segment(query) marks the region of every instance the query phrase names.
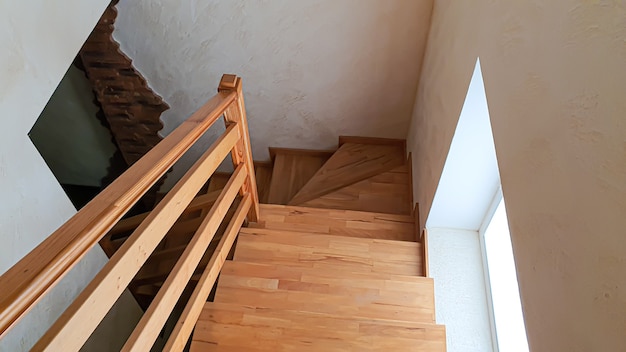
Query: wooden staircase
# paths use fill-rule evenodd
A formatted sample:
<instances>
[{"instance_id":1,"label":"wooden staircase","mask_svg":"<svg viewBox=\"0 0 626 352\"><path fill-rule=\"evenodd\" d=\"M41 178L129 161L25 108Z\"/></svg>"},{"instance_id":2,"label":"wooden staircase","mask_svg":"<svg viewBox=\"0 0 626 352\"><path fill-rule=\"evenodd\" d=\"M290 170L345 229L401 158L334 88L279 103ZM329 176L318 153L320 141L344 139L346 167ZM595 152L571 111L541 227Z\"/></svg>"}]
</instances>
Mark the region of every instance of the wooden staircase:
<instances>
[{"instance_id":1,"label":"wooden staircase","mask_svg":"<svg viewBox=\"0 0 626 352\"><path fill-rule=\"evenodd\" d=\"M424 248L420 242L411 206L410 166L405 160L404 141L341 137L337 151L270 148L271 162L255 162L257 188L261 204L259 220L241 228L234 251L224 265L213 293L204 307L194 330L191 351L281 351L285 350L314 351L420 350L445 351L445 327L435 324L433 281L425 276ZM229 179L230 174L214 173L139 272L129 287L142 306L148 307L189 240ZM147 214L122 220L100 243L110 257ZM226 230L223 226L217 232L184 293L189 296ZM236 200L226 217L231 218L237 205Z\"/></svg>"},{"instance_id":2,"label":"wooden staircase","mask_svg":"<svg viewBox=\"0 0 626 352\"><path fill-rule=\"evenodd\" d=\"M259 197L262 203L260 210L260 221L241 229L233 259L226 262L220 276L213 301L206 303L194 330L191 351L388 351L445 351L445 327L435 324L433 280L424 276L424 249L418 239L415 219L411 214L410 166L404 160L404 145L401 141L342 137L337 151L271 148L272 163L258 163L256 168Z\"/></svg>"},{"instance_id":3,"label":"wooden staircase","mask_svg":"<svg viewBox=\"0 0 626 352\"><path fill-rule=\"evenodd\" d=\"M362 212L314 211L314 217L320 225L329 228L346 228L356 220L372 233L362 236L351 237L310 232L306 226L289 230L250 227L241 229L233 261L226 261L220 277L214 301L205 304L193 336L191 351L419 351L445 351L445 327L435 324L433 280L422 276L422 244L415 242L371 238L377 229L386 232L396 225L401 233L405 223L389 224L389 215ZM297 217L313 215L300 207L261 205L261 219L275 219L278 211Z\"/></svg>"},{"instance_id":4,"label":"wooden staircase","mask_svg":"<svg viewBox=\"0 0 626 352\"><path fill-rule=\"evenodd\" d=\"M35 351L79 351L128 288L145 310L131 334L123 341L122 351L148 351L161 336L164 351L205 350L242 351L401 351L412 350L445 351L445 327L435 324L433 282L427 276L427 253L418 232L422 229L411 207L410 165L406 162L404 141L340 136L337 151L314 151L274 148L271 162L254 163L252 157L241 78L225 73L214 96L63 225L0 277L0 339L99 242L110 259L31 349ZM129 211L222 115L226 129L149 212L129 217ZM232 174L214 172L229 154L235 170Z\"/></svg>"}]
</instances>

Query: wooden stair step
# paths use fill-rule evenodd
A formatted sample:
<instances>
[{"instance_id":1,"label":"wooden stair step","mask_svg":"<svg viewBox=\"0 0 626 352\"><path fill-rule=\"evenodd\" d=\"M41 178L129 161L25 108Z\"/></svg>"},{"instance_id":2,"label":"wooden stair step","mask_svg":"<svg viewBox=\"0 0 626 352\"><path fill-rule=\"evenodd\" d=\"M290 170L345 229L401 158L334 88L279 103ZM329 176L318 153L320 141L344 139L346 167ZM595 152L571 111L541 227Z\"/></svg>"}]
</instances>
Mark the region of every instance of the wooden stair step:
<instances>
[{"instance_id":1,"label":"wooden stair step","mask_svg":"<svg viewBox=\"0 0 626 352\"><path fill-rule=\"evenodd\" d=\"M133 280L132 284L137 287L140 287L146 285L159 284L163 282L167 277L187 246L186 244L181 246L158 251L152 254L145 265L141 268ZM201 274L204 270L218 244L221 239L221 234L219 234L218 238L214 238L209 244L207 251L200 261L195 271L197 274Z\"/></svg>"},{"instance_id":2,"label":"wooden stair step","mask_svg":"<svg viewBox=\"0 0 626 352\"><path fill-rule=\"evenodd\" d=\"M195 329L190 351L359 351L401 351L414 350L445 351L445 327L440 325L425 323L404 322L348 317L288 310L247 307L223 303L208 302L205 306Z\"/></svg>"},{"instance_id":3,"label":"wooden stair step","mask_svg":"<svg viewBox=\"0 0 626 352\"><path fill-rule=\"evenodd\" d=\"M352 295L351 290L358 290L362 289L378 291L377 295L384 299L387 293L392 299L401 298L410 304L417 304L421 306L434 304L432 296L434 292L433 279L425 277L407 276L388 274L364 273L356 273L337 271L323 271L305 268L294 268L275 265L237 261L227 261L221 273L231 277L253 278L269 284L271 288L299 291L309 291L308 283L313 292L318 292L316 285L325 285L321 288L325 293L334 294L345 294ZM417 296L426 296L426 302L422 298ZM294 283L303 283L300 287ZM404 294L412 296L408 297Z\"/></svg>"},{"instance_id":4,"label":"wooden stair step","mask_svg":"<svg viewBox=\"0 0 626 352\"><path fill-rule=\"evenodd\" d=\"M207 192L208 193L219 190L222 190L225 186L229 180L231 176L231 173L221 172L216 172L210 177Z\"/></svg>"},{"instance_id":5,"label":"wooden stair step","mask_svg":"<svg viewBox=\"0 0 626 352\"><path fill-rule=\"evenodd\" d=\"M265 308L285 309L310 312L320 314L330 314L370 319L389 320L434 323L434 313L432 308L419 308L373 302L374 298L368 298L375 293L368 293L365 289L351 290L352 294L357 291L361 294L354 297L304 291L276 290L267 290L225 286L217 290L215 302L239 304L252 307ZM360 304L355 304L355 299L360 299Z\"/></svg>"},{"instance_id":6,"label":"wooden stair step","mask_svg":"<svg viewBox=\"0 0 626 352\"><path fill-rule=\"evenodd\" d=\"M329 209L348 209L362 211L398 214L410 214L412 210L411 199L411 184L409 179L408 164L383 173L374 176L367 179L329 193L315 199L300 204L306 207L313 207Z\"/></svg>"},{"instance_id":7,"label":"wooden stair step","mask_svg":"<svg viewBox=\"0 0 626 352\"><path fill-rule=\"evenodd\" d=\"M271 245L284 245L294 247L290 250L306 253L313 251L320 253L333 253L349 255L365 258L376 259L383 261L400 261L412 263L419 262L421 243L413 242L388 240L337 236L303 232L255 228L241 228L240 233L240 243L244 245L251 243L255 243Z\"/></svg>"},{"instance_id":8,"label":"wooden stair step","mask_svg":"<svg viewBox=\"0 0 626 352\"><path fill-rule=\"evenodd\" d=\"M428 289L432 290L433 279L425 277L417 276L398 275L386 273L370 273L339 271L322 271L308 268L298 267L290 267L264 263L256 263L241 261L232 261L228 260L225 264L221 273L228 275L241 276L249 276L258 278L294 280L299 280L303 282L322 283L337 285L349 279L350 287L388 290L411 293Z\"/></svg>"},{"instance_id":9,"label":"wooden stair step","mask_svg":"<svg viewBox=\"0 0 626 352\"><path fill-rule=\"evenodd\" d=\"M372 272L419 276L422 272L421 244L415 242L395 241L336 236L307 233L249 228L242 228L235 254L235 260L320 268L332 268L336 270L344 270L362 272Z\"/></svg>"},{"instance_id":10,"label":"wooden stair step","mask_svg":"<svg viewBox=\"0 0 626 352\"><path fill-rule=\"evenodd\" d=\"M269 190L267 202L274 204L287 204L292 198L313 176L326 162L331 155L326 151L312 151L293 149L283 149L273 148L274 161L274 165L271 178L271 185Z\"/></svg>"},{"instance_id":11,"label":"wooden stair step","mask_svg":"<svg viewBox=\"0 0 626 352\"><path fill-rule=\"evenodd\" d=\"M353 237L372 238L407 241L415 241L416 239L413 216L345 210L312 208L306 207L275 205L261 205L260 210L262 222L251 224L252 227L282 230L301 231L324 234Z\"/></svg>"},{"instance_id":12,"label":"wooden stair step","mask_svg":"<svg viewBox=\"0 0 626 352\"><path fill-rule=\"evenodd\" d=\"M235 251L235 259L240 260L293 266L314 268L326 270L343 270L353 272L362 272L387 273L399 275L411 275L418 276L422 275L423 271L420 263L415 264L400 262L377 262L370 260L340 255L318 254L303 255L293 254L286 254L270 249L255 249L247 248Z\"/></svg>"},{"instance_id":13,"label":"wooden stair step","mask_svg":"<svg viewBox=\"0 0 626 352\"><path fill-rule=\"evenodd\" d=\"M221 274L216 297L216 301L224 303L235 303L251 306L300 310L320 313L343 314L365 318L370 318L434 323L434 288L432 279L424 278L387 275L384 279L379 278L385 275L346 273L335 270L327 271L305 268L293 268L235 261L226 263Z\"/></svg>"},{"instance_id":14,"label":"wooden stair step","mask_svg":"<svg viewBox=\"0 0 626 352\"><path fill-rule=\"evenodd\" d=\"M259 198L259 203L268 203L269 192L271 185L271 181L273 170L273 165L270 163L255 163L255 171L257 186L257 190Z\"/></svg>"},{"instance_id":15,"label":"wooden stair step","mask_svg":"<svg viewBox=\"0 0 626 352\"><path fill-rule=\"evenodd\" d=\"M313 208L296 206L268 204L264 204L260 206L261 215L270 214L291 215L310 214L322 217L326 217L335 219L350 220L358 220L374 222L383 221L388 221L412 223L412 217L407 215L383 213L360 211L347 210L329 209Z\"/></svg>"},{"instance_id":16,"label":"wooden stair step","mask_svg":"<svg viewBox=\"0 0 626 352\"><path fill-rule=\"evenodd\" d=\"M320 197L324 195L403 165L405 161L404 149L398 145L384 145L344 143L330 158L290 200L288 205L297 205Z\"/></svg>"}]
</instances>

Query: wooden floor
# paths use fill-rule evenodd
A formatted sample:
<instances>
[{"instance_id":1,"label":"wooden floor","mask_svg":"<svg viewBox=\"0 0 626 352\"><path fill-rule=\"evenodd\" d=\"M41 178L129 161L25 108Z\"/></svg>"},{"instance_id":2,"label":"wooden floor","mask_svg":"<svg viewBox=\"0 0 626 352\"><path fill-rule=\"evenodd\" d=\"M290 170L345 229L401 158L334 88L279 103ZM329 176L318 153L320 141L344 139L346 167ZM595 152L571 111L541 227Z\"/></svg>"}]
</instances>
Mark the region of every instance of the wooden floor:
<instances>
[{"instance_id":1,"label":"wooden floor","mask_svg":"<svg viewBox=\"0 0 626 352\"><path fill-rule=\"evenodd\" d=\"M261 205L262 225L241 229L233 260L226 262L220 276L214 302L207 302L194 331L191 351L445 351L445 327L434 323L434 289L433 280L422 276L422 244L407 240L395 240L371 238L377 232L385 231L390 238L394 232L413 233L412 216L271 205ZM337 229L350 230L339 236ZM366 235L358 235L358 231L365 231Z\"/></svg>"}]
</instances>

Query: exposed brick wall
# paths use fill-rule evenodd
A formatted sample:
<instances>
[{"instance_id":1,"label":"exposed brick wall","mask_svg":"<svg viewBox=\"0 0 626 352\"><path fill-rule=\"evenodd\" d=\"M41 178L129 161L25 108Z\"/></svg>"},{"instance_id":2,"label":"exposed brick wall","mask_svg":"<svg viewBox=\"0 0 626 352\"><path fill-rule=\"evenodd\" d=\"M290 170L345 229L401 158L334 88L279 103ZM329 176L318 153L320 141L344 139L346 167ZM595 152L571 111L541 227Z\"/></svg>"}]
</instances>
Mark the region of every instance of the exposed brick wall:
<instances>
[{"instance_id":1,"label":"exposed brick wall","mask_svg":"<svg viewBox=\"0 0 626 352\"><path fill-rule=\"evenodd\" d=\"M96 99L100 106L108 127L112 134L114 142L119 148L119 154L112 158L108 176L103 181L103 188L120 175L126 168L138 160L158 143L162 140L158 133L163 127L160 117L161 113L170 107L149 87L146 80L132 65L132 60L123 53L112 35L117 12L115 6L118 1L114 0L106 10L83 46L78 55L83 69L92 86ZM143 198L142 204L149 209L154 206L156 193L164 181L165 175ZM126 165L118 158L120 153L122 158Z\"/></svg>"},{"instance_id":2,"label":"exposed brick wall","mask_svg":"<svg viewBox=\"0 0 626 352\"><path fill-rule=\"evenodd\" d=\"M139 159L162 139L157 133L163 128L160 118L161 113L170 107L149 87L145 79L132 65L132 60L119 50L119 45L112 36L117 11L114 6L118 1L113 1L101 18L81 50L79 54L87 76L99 101L114 138L127 164L131 165Z\"/></svg>"}]
</instances>

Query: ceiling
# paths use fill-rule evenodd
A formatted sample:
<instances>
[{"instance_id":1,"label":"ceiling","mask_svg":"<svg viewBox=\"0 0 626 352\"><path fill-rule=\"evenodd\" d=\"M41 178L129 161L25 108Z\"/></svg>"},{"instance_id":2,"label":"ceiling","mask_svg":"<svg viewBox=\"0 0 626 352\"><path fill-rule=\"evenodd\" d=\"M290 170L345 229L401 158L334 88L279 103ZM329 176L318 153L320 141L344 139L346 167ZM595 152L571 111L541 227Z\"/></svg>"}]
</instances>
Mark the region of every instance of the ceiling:
<instances>
[{"instance_id":1,"label":"ceiling","mask_svg":"<svg viewBox=\"0 0 626 352\"><path fill-rule=\"evenodd\" d=\"M297 1L201 0L121 0L117 6L119 13L114 36L153 89L172 107L161 115L164 123L163 135L170 132L215 93L222 73L234 73L244 78L244 88L254 160L268 159L267 146L322 149L336 147L337 135L353 135L398 138L406 137L416 93L432 8L432 0L301 0ZM194 149L197 156L220 131L217 127ZM188 158L181 163L188 164L192 161Z\"/></svg>"}]
</instances>

